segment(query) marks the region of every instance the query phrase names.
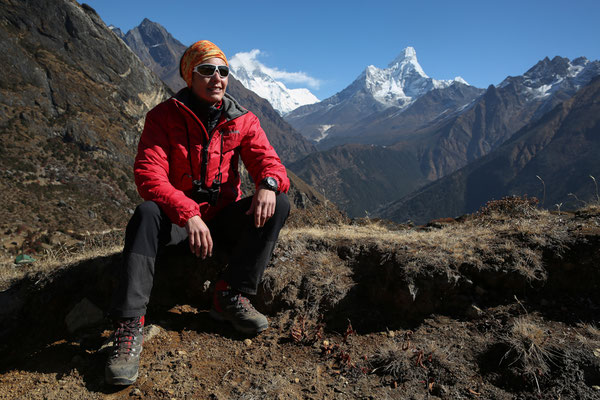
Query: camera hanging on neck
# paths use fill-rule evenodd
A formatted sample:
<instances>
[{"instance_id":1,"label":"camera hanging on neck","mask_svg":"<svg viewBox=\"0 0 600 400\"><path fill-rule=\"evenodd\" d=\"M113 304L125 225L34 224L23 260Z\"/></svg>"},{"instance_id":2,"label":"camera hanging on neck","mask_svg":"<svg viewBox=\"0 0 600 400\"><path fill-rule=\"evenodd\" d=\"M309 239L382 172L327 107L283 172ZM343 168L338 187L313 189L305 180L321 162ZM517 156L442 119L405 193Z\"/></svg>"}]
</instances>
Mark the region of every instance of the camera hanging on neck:
<instances>
[{"instance_id":1,"label":"camera hanging on neck","mask_svg":"<svg viewBox=\"0 0 600 400\"><path fill-rule=\"evenodd\" d=\"M200 176L198 180L193 180L193 187L190 197L198 203L208 202L212 206L216 205L219 197L222 173L221 175L221 169L223 158L223 135L221 135L220 146L220 157L218 171L209 187L206 183L209 155L208 149L213 135L213 130L218 123L221 114L220 103L217 107L209 106L207 111L203 109L199 116L206 127L209 135L207 142L202 147L202 158ZM188 158L190 165L190 170L192 174L194 170L191 157L191 149L189 131L187 131L188 147Z\"/></svg>"}]
</instances>

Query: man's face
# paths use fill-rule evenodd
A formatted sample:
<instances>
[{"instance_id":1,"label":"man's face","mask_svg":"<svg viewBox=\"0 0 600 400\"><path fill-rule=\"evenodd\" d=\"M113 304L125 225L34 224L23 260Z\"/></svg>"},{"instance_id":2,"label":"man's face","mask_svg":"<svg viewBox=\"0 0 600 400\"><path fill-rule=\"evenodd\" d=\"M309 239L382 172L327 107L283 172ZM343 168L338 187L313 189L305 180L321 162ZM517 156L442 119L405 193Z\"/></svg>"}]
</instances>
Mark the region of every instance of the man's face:
<instances>
[{"instance_id":1,"label":"man's face","mask_svg":"<svg viewBox=\"0 0 600 400\"><path fill-rule=\"evenodd\" d=\"M221 101L225 93L228 82L228 77L222 78L217 70L211 77L203 76L196 72L193 72L192 77L192 91L199 99L210 104L215 104ZM201 64L227 65L221 58L211 58Z\"/></svg>"}]
</instances>

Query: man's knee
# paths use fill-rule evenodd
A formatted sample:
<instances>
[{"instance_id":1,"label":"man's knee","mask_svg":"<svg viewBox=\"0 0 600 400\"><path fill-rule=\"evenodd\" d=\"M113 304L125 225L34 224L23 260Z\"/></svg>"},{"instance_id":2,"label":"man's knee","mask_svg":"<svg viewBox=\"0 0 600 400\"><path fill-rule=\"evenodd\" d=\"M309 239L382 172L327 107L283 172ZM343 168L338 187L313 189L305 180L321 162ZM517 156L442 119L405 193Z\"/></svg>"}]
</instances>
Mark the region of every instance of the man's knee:
<instances>
[{"instance_id":1,"label":"man's knee","mask_svg":"<svg viewBox=\"0 0 600 400\"><path fill-rule=\"evenodd\" d=\"M288 197L285 193L279 193L276 198L276 207L274 217L279 219L286 220L290 212L290 203Z\"/></svg>"},{"instance_id":2,"label":"man's knee","mask_svg":"<svg viewBox=\"0 0 600 400\"><path fill-rule=\"evenodd\" d=\"M160 216L161 212L160 208L156 202L152 201L145 201L137 206L133 215L143 219L150 218L154 218Z\"/></svg>"},{"instance_id":3,"label":"man's knee","mask_svg":"<svg viewBox=\"0 0 600 400\"><path fill-rule=\"evenodd\" d=\"M136 207L133 215L129 221L127 227L127 236L129 240L133 240L132 235L136 235L141 230L145 231L150 230L159 229L161 218L161 210L157 203L150 201L145 201Z\"/></svg>"}]
</instances>

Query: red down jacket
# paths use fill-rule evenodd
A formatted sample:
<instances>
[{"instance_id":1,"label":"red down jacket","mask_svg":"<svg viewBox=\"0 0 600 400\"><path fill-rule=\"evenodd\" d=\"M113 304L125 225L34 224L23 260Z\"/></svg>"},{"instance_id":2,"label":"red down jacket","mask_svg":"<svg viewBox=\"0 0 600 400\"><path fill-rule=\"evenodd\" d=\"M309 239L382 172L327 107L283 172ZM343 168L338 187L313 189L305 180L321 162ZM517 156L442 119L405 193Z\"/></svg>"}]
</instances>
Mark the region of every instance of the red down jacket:
<instances>
[{"instance_id":1,"label":"red down jacket","mask_svg":"<svg viewBox=\"0 0 600 400\"><path fill-rule=\"evenodd\" d=\"M265 177L270 176L277 179L280 192L287 192L289 188L289 181L284 167L261 127L258 118L252 113L241 107L233 98L226 94L223 98L223 109L221 117L209 141L209 135L201 122L188 106L190 93L188 89L184 89L175 96L153 108L146 116L145 125L140 140L134 166L135 181L139 193L143 199L155 201L168 216L173 223L183 227L191 216L199 215L206 221L213 217L221 208L241 198L238 162L240 156L255 183L258 185ZM216 206L211 206L207 203L197 203L188 196L192 188L192 181L200 179L203 145L208 142L208 162L205 182L209 187L218 175L220 165L221 179L221 191Z\"/></svg>"}]
</instances>

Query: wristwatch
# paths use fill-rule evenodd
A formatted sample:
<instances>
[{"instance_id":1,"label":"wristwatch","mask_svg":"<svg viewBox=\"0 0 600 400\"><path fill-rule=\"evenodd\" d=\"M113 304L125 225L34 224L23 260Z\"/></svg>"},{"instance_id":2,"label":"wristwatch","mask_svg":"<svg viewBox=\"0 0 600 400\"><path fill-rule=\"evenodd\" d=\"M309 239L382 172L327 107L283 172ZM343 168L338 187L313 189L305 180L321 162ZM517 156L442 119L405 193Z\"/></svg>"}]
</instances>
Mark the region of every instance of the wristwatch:
<instances>
[{"instance_id":1,"label":"wristwatch","mask_svg":"<svg viewBox=\"0 0 600 400\"><path fill-rule=\"evenodd\" d=\"M278 183L276 179L272 177L265 177L261 182L262 186L266 189L276 192L278 191Z\"/></svg>"}]
</instances>

